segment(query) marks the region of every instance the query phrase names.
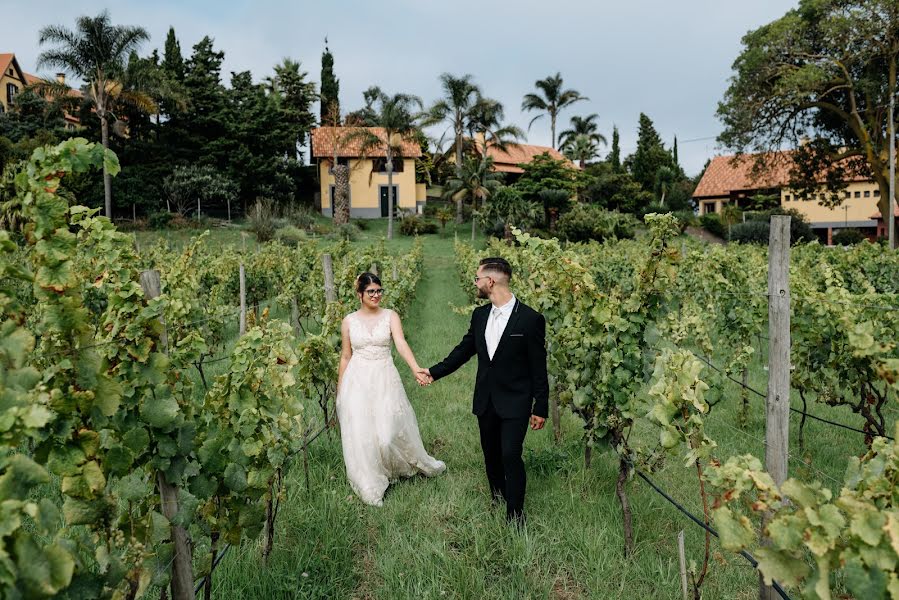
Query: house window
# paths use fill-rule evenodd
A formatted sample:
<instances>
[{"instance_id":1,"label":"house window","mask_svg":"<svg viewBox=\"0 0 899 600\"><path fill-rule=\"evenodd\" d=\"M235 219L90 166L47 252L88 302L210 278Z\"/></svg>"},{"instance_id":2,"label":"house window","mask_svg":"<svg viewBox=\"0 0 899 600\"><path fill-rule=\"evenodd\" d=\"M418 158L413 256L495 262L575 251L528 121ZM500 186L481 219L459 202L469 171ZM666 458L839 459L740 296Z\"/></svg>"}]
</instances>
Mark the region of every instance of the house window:
<instances>
[{"instance_id":1,"label":"house window","mask_svg":"<svg viewBox=\"0 0 899 600\"><path fill-rule=\"evenodd\" d=\"M855 191L854 193L854 197L856 198L860 198L861 196L861 192L859 191Z\"/></svg>"},{"instance_id":2,"label":"house window","mask_svg":"<svg viewBox=\"0 0 899 600\"><path fill-rule=\"evenodd\" d=\"M871 194L872 193L868 190L865 190L864 192L864 196L865 198L869 198Z\"/></svg>"},{"instance_id":3,"label":"house window","mask_svg":"<svg viewBox=\"0 0 899 600\"><path fill-rule=\"evenodd\" d=\"M851 196L851 192L849 191L845 191L844 193L844 197L846 198L850 198Z\"/></svg>"},{"instance_id":4,"label":"house window","mask_svg":"<svg viewBox=\"0 0 899 600\"><path fill-rule=\"evenodd\" d=\"M704 214L715 213L716 211L716 203L714 202L707 202L705 203L704 204Z\"/></svg>"},{"instance_id":5,"label":"house window","mask_svg":"<svg viewBox=\"0 0 899 600\"><path fill-rule=\"evenodd\" d=\"M875 189L873 193L874 197L880 197L880 191L879 189Z\"/></svg>"},{"instance_id":6,"label":"house window","mask_svg":"<svg viewBox=\"0 0 899 600\"><path fill-rule=\"evenodd\" d=\"M6 92L7 94L7 104L10 105L13 103L13 99L18 91L18 87L12 83L8 83Z\"/></svg>"},{"instance_id":7,"label":"house window","mask_svg":"<svg viewBox=\"0 0 899 600\"><path fill-rule=\"evenodd\" d=\"M374 165L374 171L380 173L387 173L386 158L377 158L373 159ZM404 169L404 160L396 156L393 160L393 173L401 173Z\"/></svg>"}]
</instances>

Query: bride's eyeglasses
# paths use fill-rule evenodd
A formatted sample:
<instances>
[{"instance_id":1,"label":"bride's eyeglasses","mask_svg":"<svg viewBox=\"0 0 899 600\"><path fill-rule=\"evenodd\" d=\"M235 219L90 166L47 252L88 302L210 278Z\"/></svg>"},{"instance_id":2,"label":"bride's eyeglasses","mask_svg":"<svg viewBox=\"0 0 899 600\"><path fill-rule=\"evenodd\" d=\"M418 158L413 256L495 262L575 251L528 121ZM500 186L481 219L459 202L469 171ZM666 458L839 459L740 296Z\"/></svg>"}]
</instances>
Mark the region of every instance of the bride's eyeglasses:
<instances>
[{"instance_id":1,"label":"bride's eyeglasses","mask_svg":"<svg viewBox=\"0 0 899 600\"><path fill-rule=\"evenodd\" d=\"M372 298L376 296L381 296L386 293L384 289L382 288L378 288L380 289L373 289L365 290L365 292L369 298Z\"/></svg>"}]
</instances>

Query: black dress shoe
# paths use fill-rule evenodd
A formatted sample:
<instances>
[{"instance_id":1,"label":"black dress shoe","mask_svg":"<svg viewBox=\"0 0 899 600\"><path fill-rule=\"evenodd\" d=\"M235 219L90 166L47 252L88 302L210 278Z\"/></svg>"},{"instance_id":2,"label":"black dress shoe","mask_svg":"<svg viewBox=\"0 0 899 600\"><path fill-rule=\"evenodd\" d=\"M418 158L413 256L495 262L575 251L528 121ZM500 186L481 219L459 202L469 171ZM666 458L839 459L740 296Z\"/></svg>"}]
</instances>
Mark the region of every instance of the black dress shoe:
<instances>
[{"instance_id":1,"label":"black dress shoe","mask_svg":"<svg viewBox=\"0 0 899 600\"><path fill-rule=\"evenodd\" d=\"M507 522L510 524L515 526L519 531L525 528L526 524L526 515L522 512L512 512L507 514Z\"/></svg>"}]
</instances>

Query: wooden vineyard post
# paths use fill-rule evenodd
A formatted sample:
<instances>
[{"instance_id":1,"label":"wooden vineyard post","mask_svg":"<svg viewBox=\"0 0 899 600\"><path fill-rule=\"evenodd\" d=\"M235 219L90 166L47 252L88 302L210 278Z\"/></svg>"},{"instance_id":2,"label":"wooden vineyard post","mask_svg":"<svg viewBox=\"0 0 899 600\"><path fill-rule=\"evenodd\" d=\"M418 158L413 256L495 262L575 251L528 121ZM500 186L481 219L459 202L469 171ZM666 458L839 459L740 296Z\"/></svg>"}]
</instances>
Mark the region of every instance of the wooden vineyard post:
<instances>
[{"instance_id":1,"label":"wooden vineyard post","mask_svg":"<svg viewBox=\"0 0 899 600\"><path fill-rule=\"evenodd\" d=\"M768 355L769 373L766 403L766 433L765 468L779 488L784 483L788 472L788 454L790 399L790 298L789 275L790 253L790 216L772 216L769 244L768 294L769 304L769 351ZM760 599L773 600L779 596L772 587L766 586L760 572ZM769 541L763 537L761 542L765 545ZM763 522L763 528L767 518Z\"/></svg>"},{"instance_id":2,"label":"wooden vineyard post","mask_svg":"<svg viewBox=\"0 0 899 600\"><path fill-rule=\"evenodd\" d=\"M178 511L178 488L168 482L164 473L160 470L157 474L157 484L159 488L162 512L171 524L171 535L175 550L172 566L171 591L173 600L193 600L195 596L192 566L191 546L187 531L181 526L172 523ZM158 297L161 293L161 283L159 271L149 270L141 272L140 281L145 295L149 300ZM164 319L163 323L163 331L160 339L163 352L168 353L168 343Z\"/></svg>"},{"instance_id":3,"label":"wooden vineyard post","mask_svg":"<svg viewBox=\"0 0 899 600\"><path fill-rule=\"evenodd\" d=\"M687 566L685 552L685 534L683 529L678 534L677 539L679 559L679 570L680 574L683 600L689 600L687 570Z\"/></svg>"},{"instance_id":4,"label":"wooden vineyard post","mask_svg":"<svg viewBox=\"0 0 899 600\"><path fill-rule=\"evenodd\" d=\"M246 289L245 268L242 262L239 267L239 282L240 304L239 335L242 336L246 333L247 320L246 299Z\"/></svg>"},{"instance_id":5,"label":"wooden vineyard post","mask_svg":"<svg viewBox=\"0 0 899 600\"><path fill-rule=\"evenodd\" d=\"M332 258L330 254L323 254L322 259L324 275L324 282L326 302L332 302L336 301L336 292L334 283L333 266Z\"/></svg>"}]
</instances>

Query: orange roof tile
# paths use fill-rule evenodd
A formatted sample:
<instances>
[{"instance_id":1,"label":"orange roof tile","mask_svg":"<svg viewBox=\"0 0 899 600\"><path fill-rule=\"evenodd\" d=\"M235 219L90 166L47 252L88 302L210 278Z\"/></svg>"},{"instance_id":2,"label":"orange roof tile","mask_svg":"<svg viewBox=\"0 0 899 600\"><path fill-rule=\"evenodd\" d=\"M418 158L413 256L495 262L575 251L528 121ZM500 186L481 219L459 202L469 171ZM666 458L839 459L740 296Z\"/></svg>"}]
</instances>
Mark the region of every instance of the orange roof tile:
<instances>
[{"instance_id":1,"label":"orange roof tile","mask_svg":"<svg viewBox=\"0 0 899 600\"><path fill-rule=\"evenodd\" d=\"M334 157L334 151L338 136L343 137L353 129L365 129L377 135L382 141L386 139L386 132L384 128L378 127L362 127L358 128L340 127L320 127L312 130L311 134L312 146L312 157L317 158ZM363 155L361 149L363 140L358 137L348 142L342 141L338 144L337 157L359 157ZM403 139L401 143L401 155L405 158L417 158L421 156L421 149L418 143L413 140ZM365 153L367 157L386 157L386 151L382 146L369 150Z\"/></svg>"},{"instance_id":2,"label":"orange roof tile","mask_svg":"<svg viewBox=\"0 0 899 600\"><path fill-rule=\"evenodd\" d=\"M8 68L10 64L14 59L15 55L11 53L0 53L0 74L4 74Z\"/></svg>"},{"instance_id":3,"label":"orange roof tile","mask_svg":"<svg viewBox=\"0 0 899 600\"><path fill-rule=\"evenodd\" d=\"M517 165L531 163L534 158L547 152L555 160L567 161L573 169L578 167L558 151L551 147L522 144L508 144L505 151L493 145L488 146L487 155L494 160L494 171L513 173L524 173L523 169Z\"/></svg>"},{"instance_id":4,"label":"orange roof tile","mask_svg":"<svg viewBox=\"0 0 899 600\"><path fill-rule=\"evenodd\" d=\"M793 166L792 152L769 153L765 159L767 163L760 173L752 173L758 156L752 154L737 156L732 155L715 157L711 160L693 194L693 198L702 198L728 196L732 191L746 191L786 187L790 181L790 172ZM867 181L871 178L861 175L850 177L850 181Z\"/></svg>"},{"instance_id":5,"label":"orange roof tile","mask_svg":"<svg viewBox=\"0 0 899 600\"><path fill-rule=\"evenodd\" d=\"M23 72L27 85L32 85L39 82L44 81L44 79L36 75L29 73ZM79 90L75 88L71 88L67 93L68 96L76 98L83 98L83 93Z\"/></svg>"}]
</instances>

